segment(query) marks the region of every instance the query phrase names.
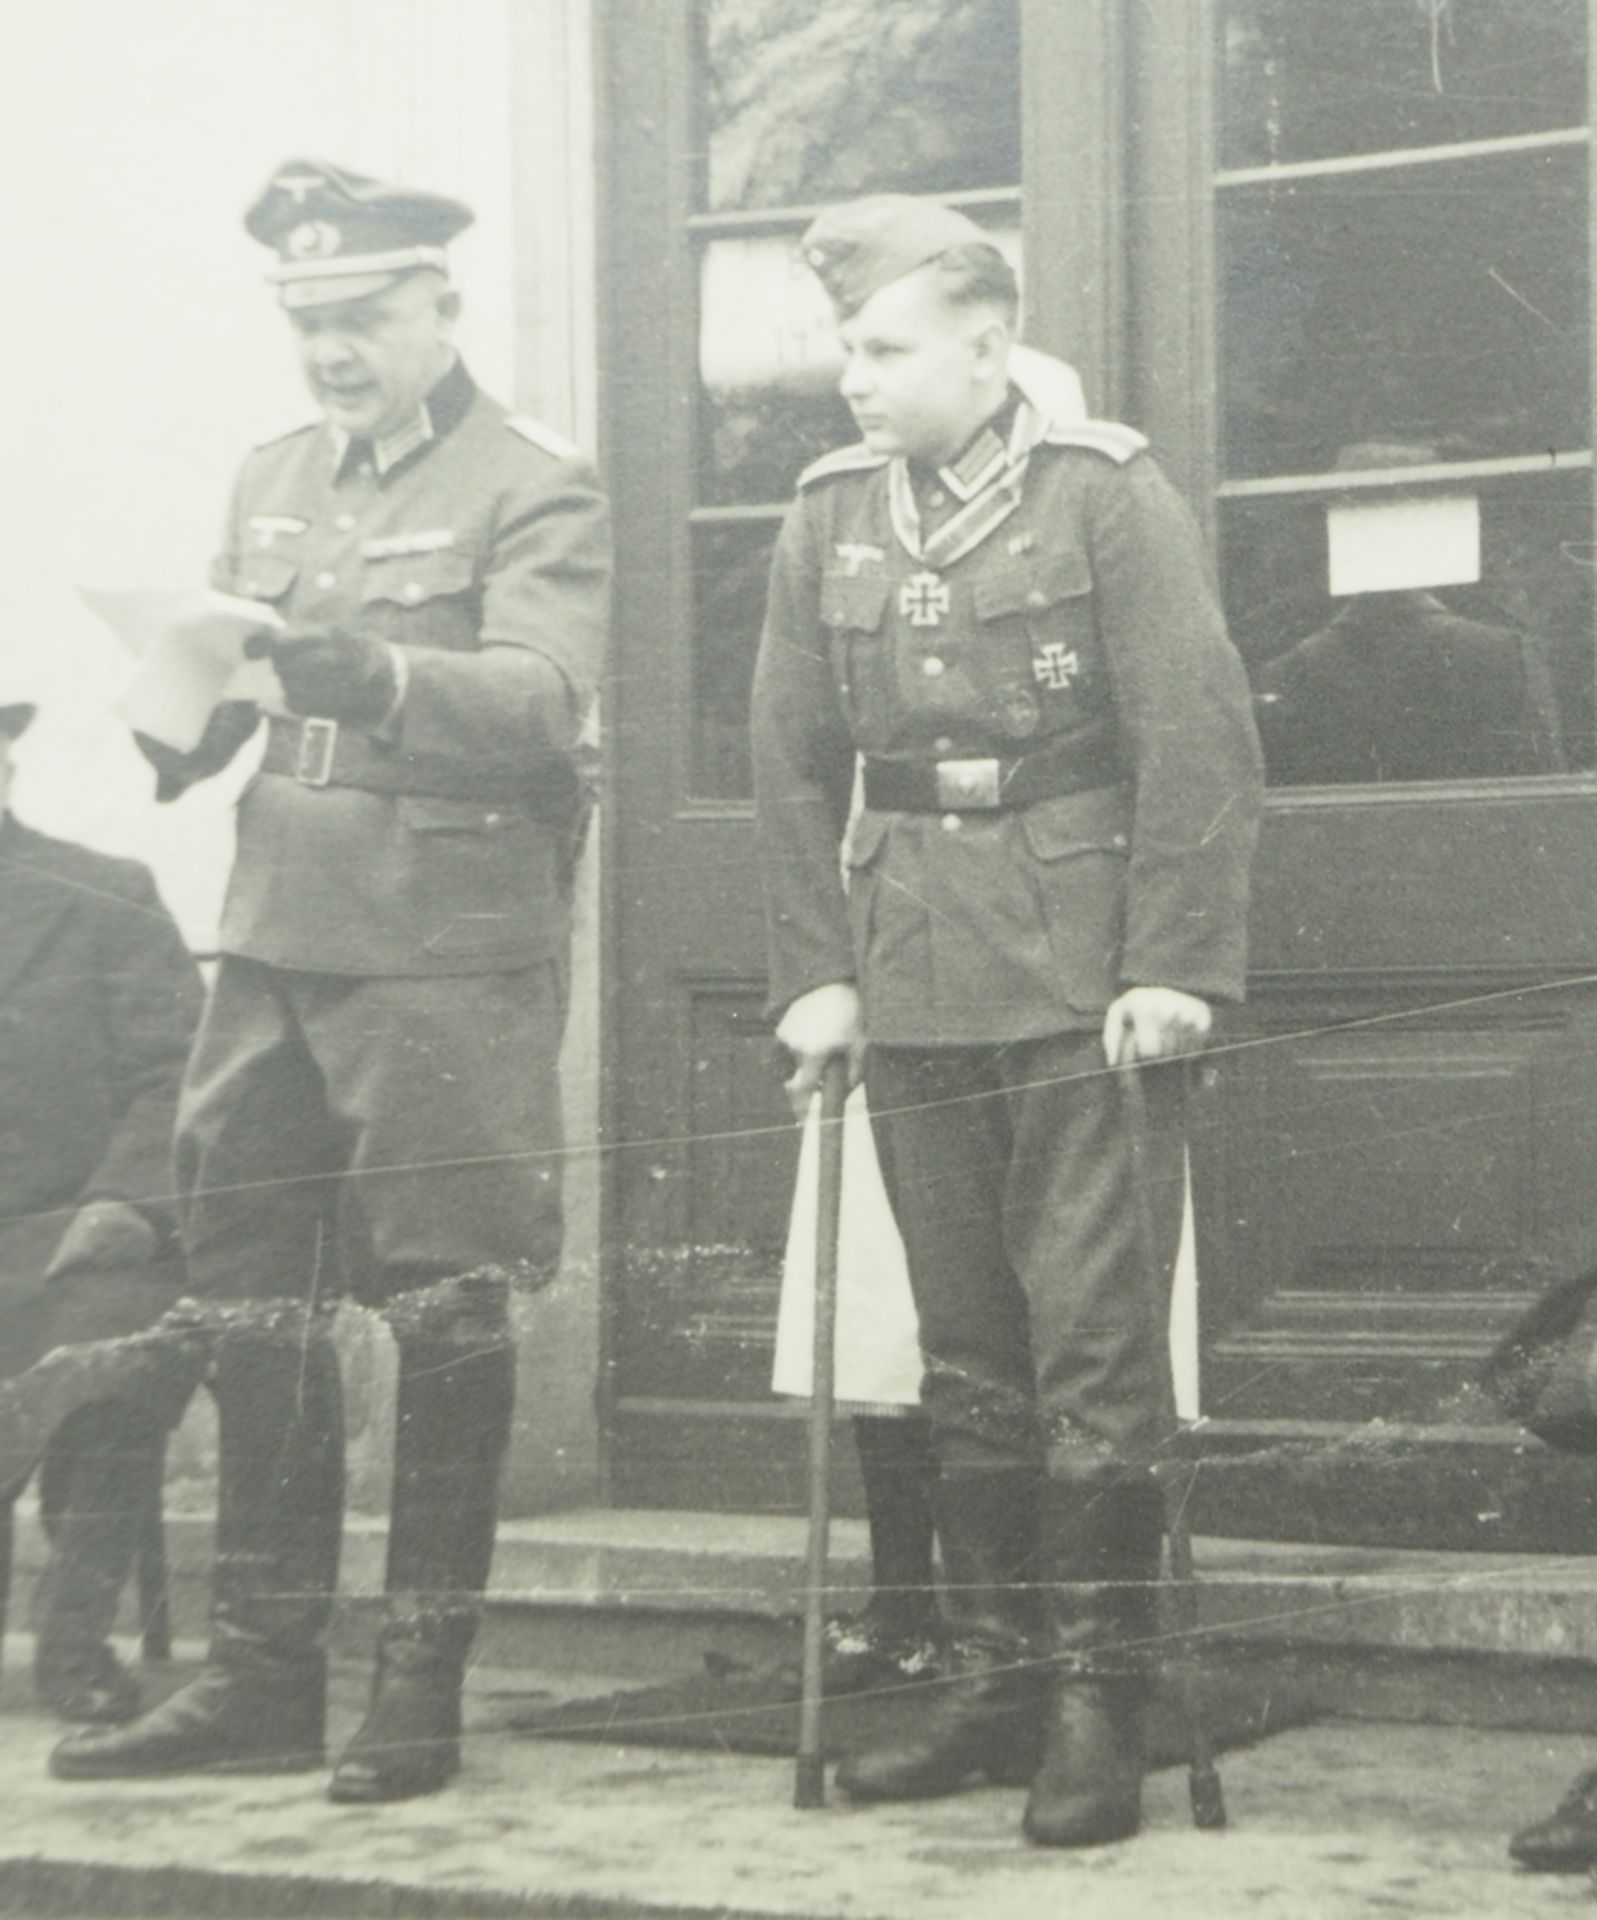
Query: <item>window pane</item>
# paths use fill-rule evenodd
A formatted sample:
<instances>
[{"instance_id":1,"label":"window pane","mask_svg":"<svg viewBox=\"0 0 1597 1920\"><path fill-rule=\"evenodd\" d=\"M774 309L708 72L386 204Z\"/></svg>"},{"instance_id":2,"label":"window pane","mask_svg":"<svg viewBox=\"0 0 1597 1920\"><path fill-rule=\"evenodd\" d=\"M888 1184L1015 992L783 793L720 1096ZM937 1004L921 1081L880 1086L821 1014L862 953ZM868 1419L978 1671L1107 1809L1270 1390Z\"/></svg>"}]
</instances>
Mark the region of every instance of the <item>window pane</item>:
<instances>
[{"instance_id":1,"label":"window pane","mask_svg":"<svg viewBox=\"0 0 1597 1920\"><path fill-rule=\"evenodd\" d=\"M713 211L799 204L882 190L933 192L1016 184L1019 178L1019 33L1017 0L700 0L702 145L706 171L700 204Z\"/></svg>"},{"instance_id":2,"label":"window pane","mask_svg":"<svg viewBox=\"0 0 1597 1920\"><path fill-rule=\"evenodd\" d=\"M1502 136L1585 125L1585 0L1226 0L1220 11L1221 165L1230 169Z\"/></svg>"},{"instance_id":3,"label":"window pane","mask_svg":"<svg viewBox=\"0 0 1597 1920\"><path fill-rule=\"evenodd\" d=\"M701 504L786 504L804 467L822 454L859 438L851 416L835 390L841 367L832 312L818 281L798 252L796 235L733 238L711 242L704 250L700 278L701 467L698 498ZM991 224L991 238L1020 274L1020 235L1016 226Z\"/></svg>"},{"instance_id":4,"label":"window pane","mask_svg":"<svg viewBox=\"0 0 1597 1920\"><path fill-rule=\"evenodd\" d=\"M1430 446L1453 459L1583 448L1589 432L1584 150L1565 149L1306 181L1222 188L1216 201L1221 274L1224 472L1231 477L1326 470L1348 442L1386 439Z\"/></svg>"},{"instance_id":5,"label":"window pane","mask_svg":"<svg viewBox=\"0 0 1597 1920\"><path fill-rule=\"evenodd\" d=\"M749 714L753 672L766 601L770 560L778 527L771 525L701 528L695 531L694 568L695 615L692 672L691 793L702 800L742 800L752 796Z\"/></svg>"},{"instance_id":6,"label":"window pane","mask_svg":"<svg viewBox=\"0 0 1597 1920\"><path fill-rule=\"evenodd\" d=\"M1477 585L1331 598L1328 586L1325 500L1227 501L1222 526L1223 582L1228 618L1252 678L1271 782L1277 785L1497 777L1593 766L1591 482L1588 474L1499 480L1481 494L1482 578Z\"/></svg>"}]
</instances>

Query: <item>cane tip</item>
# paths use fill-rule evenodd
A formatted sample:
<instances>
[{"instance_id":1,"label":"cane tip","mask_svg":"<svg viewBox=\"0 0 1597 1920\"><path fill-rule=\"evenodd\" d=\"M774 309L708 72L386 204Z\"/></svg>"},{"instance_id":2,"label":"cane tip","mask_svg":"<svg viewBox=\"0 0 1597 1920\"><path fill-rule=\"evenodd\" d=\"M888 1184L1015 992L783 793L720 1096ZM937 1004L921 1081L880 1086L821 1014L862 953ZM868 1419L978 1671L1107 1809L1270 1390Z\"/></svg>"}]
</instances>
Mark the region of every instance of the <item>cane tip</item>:
<instances>
[{"instance_id":1,"label":"cane tip","mask_svg":"<svg viewBox=\"0 0 1597 1920\"><path fill-rule=\"evenodd\" d=\"M813 1810L823 1807L825 1802L824 1760L821 1755L799 1755L796 1762L793 1805L799 1810Z\"/></svg>"}]
</instances>

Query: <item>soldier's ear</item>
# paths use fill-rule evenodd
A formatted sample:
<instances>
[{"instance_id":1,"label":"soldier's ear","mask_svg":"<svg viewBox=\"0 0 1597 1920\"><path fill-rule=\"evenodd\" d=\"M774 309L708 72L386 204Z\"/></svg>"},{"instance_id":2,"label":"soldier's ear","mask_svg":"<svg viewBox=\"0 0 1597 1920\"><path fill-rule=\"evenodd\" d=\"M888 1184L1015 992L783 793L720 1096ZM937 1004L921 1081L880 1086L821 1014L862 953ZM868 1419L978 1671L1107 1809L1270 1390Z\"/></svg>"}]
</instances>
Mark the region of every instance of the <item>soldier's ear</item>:
<instances>
[{"instance_id":1,"label":"soldier's ear","mask_svg":"<svg viewBox=\"0 0 1597 1920\"><path fill-rule=\"evenodd\" d=\"M1003 317L994 311L986 311L968 338L977 377L994 377L1006 374L1009 350L1011 343L1011 332Z\"/></svg>"},{"instance_id":2,"label":"soldier's ear","mask_svg":"<svg viewBox=\"0 0 1597 1920\"><path fill-rule=\"evenodd\" d=\"M459 290L451 286L447 286L439 292L437 308L440 317L447 325L452 326L457 322L461 314L463 302Z\"/></svg>"}]
</instances>

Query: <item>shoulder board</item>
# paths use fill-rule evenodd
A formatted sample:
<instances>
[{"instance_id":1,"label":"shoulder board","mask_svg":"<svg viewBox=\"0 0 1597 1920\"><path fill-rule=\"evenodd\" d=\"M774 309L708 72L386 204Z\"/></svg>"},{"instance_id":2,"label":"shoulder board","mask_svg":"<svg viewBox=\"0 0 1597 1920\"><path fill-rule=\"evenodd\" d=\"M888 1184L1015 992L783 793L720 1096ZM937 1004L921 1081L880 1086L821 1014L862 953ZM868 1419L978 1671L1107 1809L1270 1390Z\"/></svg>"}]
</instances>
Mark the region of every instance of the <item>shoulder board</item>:
<instances>
[{"instance_id":1,"label":"shoulder board","mask_svg":"<svg viewBox=\"0 0 1597 1920\"><path fill-rule=\"evenodd\" d=\"M275 447L315 432L325 423L320 419L313 419L267 439L256 443L253 450L257 451Z\"/></svg>"},{"instance_id":2,"label":"shoulder board","mask_svg":"<svg viewBox=\"0 0 1597 1920\"><path fill-rule=\"evenodd\" d=\"M1047 445L1078 447L1095 452L1123 465L1148 448L1150 442L1140 432L1121 423L1101 420L1051 425L1043 437Z\"/></svg>"},{"instance_id":3,"label":"shoulder board","mask_svg":"<svg viewBox=\"0 0 1597 1920\"><path fill-rule=\"evenodd\" d=\"M575 444L552 428L526 415L512 414L505 417L505 426L555 458L566 460L578 457L579 449Z\"/></svg>"},{"instance_id":4,"label":"shoulder board","mask_svg":"<svg viewBox=\"0 0 1597 1920\"><path fill-rule=\"evenodd\" d=\"M828 453L810 464L799 476L798 487L802 490L820 481L850 473L874 470L888 465L889 456L874 453L862 442Z\"/></svg>"}]
</instances>

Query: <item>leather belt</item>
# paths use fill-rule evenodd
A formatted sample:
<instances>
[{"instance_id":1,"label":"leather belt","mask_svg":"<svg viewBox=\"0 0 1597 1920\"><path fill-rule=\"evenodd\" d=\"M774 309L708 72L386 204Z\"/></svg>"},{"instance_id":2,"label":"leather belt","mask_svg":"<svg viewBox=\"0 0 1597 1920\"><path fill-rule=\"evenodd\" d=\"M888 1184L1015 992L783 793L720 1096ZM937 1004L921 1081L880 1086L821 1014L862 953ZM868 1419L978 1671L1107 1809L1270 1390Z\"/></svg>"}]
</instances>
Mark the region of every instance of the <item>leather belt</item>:
<instances>
[{"instance_id":1,"label":"leather belt","mask_svg":"<svg viewBox=\"0 0 1597 1920\"><path fill-rule=\"evenodd\" d=\"M261 772L290 777L310 787L342 786L379 793L530 806L535 812L557 813L563 800L568 807L576 778L567 762L552 758L537 764L487 757L465 762L375 742L363 733L322 717L293 720L271 716Z\"/></svg>"},{"instance_id":2,"label":"leather belt","mask_svg":"<svg viewBox=\"0 0 1597 1920\"><path fill-rule=\"evenodd\" d=\"M1111 735L1099 734L1088 740L1066 739L1022 755L923 762L867 757L862 764L865 806L875 810L905 812L993 811L1025 806L1071 793L1115 784L1124 776Z\"/></svg>"}]
</instances>

